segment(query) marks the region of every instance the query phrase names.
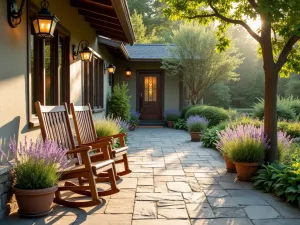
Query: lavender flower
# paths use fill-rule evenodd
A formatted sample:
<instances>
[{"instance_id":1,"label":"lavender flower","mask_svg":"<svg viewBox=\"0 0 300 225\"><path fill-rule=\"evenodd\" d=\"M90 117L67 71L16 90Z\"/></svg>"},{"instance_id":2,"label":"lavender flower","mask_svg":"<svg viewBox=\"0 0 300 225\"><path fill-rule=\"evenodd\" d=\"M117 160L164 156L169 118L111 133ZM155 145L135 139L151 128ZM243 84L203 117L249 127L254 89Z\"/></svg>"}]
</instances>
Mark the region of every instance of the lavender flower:
<instances>
[{"instance_id":1,"label":"lavender flower","mask_svg":"<svg viewBox=\"0 0 300 225\"><path fill-rule=\"evenodd\" d=\"M278 140L278 144L282 146L284 150L286 150L290 148L293 141L293 140L290 136L289 134L288 136L286 132L278 131L277 136Z\"/></svg>"},{"instance_id":2,"label":"lavender flower","mask_svg":"<svg viewBox=\"0 0 300 225\"><path fill-rule=\"evenodd\" d=\"M133 111L129 114L131 115L131 119L138 120L139 120L141 113L136 111Z\"/></svg>"},{"instance_id":3,"label":"lavender flower","mask_svg":"<svg viewBox=\"0 0 300 225\"><path fill-rule=\"evenodd\" d=\"M207 127L209 123L209 121L204 117L199 116L197 115L193 115L195 116L190 116L187 120L187 127L189 127L193 124L198 123L202 123L206 125Z\"/></svg>"},{"instance_id":4,"label":"lavender flower","mask_svg":"<svg viewBox=\"0 0 300 225\"><path fill-rule=\"evenodd\" d=\"M28 144L27 138L25 136L24 141L24 145L20 140L18 148L15 139L10 138L9 149L17 166L21 165L29 161L36 162L42 162L46 165L52 164L63 168L67 166L67 159L66 154L68 150L64 148L61 148L54 142L46 139L44 143L41 139L37 139L34 143L31 138ZM1 154L8 159L6 155L3 151L0 151Z\"/></svg>"},{"instance_id":5,"label":"lavender flower","mask_svg":"<svg viewBox=\"0 0 300 225\"><path fill-rule=\"evenodd\" d=\"M128 132L129 130L130 124L127 122L123 120L119 117L120 118L116 118L115 120L118 125L120 128L121 132Z\"/></svg>"}]
</instances>

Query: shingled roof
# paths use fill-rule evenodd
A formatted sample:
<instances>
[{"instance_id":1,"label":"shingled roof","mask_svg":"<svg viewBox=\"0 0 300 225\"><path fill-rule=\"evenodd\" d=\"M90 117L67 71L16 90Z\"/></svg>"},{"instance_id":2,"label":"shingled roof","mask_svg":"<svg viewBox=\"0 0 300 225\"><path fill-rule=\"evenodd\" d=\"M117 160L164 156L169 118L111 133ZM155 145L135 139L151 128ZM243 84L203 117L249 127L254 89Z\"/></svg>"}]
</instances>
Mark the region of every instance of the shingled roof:
<instances>
[{"instance_id":1,"label":"shingled roof","mask_svg":"<svg viewBox=\"0 0 300 225\"><path fill-rule=\"evenodd\" d=\"M159 61L163 58L166 58L170 56L169 47L165 44L136 44L132 46L128 45L125 46L127 51L129 55L130 60L135 61ZM172 44L170 44L170 46L175 46Z\"/></svg>"}]
</instances>

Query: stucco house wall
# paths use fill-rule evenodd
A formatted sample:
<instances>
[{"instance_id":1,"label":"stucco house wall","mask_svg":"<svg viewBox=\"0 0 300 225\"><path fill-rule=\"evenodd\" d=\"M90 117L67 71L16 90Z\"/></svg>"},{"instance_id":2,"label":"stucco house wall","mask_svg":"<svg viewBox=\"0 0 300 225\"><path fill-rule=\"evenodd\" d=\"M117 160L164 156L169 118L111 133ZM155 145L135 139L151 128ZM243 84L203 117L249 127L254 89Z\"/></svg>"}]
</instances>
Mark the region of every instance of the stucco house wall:
<instances>
[{"instance_id":1,"label":"stucco house wall","mask_svg":"<svg viewBox=\"0 0 300 225\"><path fill-rule=\"evenodd\" d=\"M11 28L7 23L6 1L0 1L0 26L2 30L0 37L0 47L1 51L0 62L0 146L6 153L10 137L22 138L26 135L29 138L37 138L40 134L40 128L30 128L29 125L30 116L28 114L30 105L28 101L28 80L27 65L28 61L27 44L27 21L26 8L23 9L22 22L17 28ZM65 28L70 34L70 101L78 105L82 104L82 64L81 60L73 60L72 51L72 45L75 44L77 46L80 40L88 40L91 46L102 58L105 64L114 63L113 58L106 49L105 47L98 44L95 30L91 28L89 24L84 21L84 17L78 14L77 9L70 6L69 1L51 0L49 10L59 18L59 24ZM104 109L106 106L106 99L111 88L108 83L108 75L105 71L104 78ZM31 0L28 4L39 8L40 0ZM94 115L97 117L105 115L105 111L98 115ZM0 154L0 163L5 161Z\"/></svg>"},{"instance_id":2,"label":"stucco house wall","mask_svg":"<svg viewBox=\"0 0 300 225\"><path fill-rule=\"evenodd\" d=\"M163 106L164 111L167 110L179 110L180 104L180 95L179 80L177 76L169 76L165 75L163 71L160 67L161 67L161 62L137 62L121 60L116 60L116 70L114 76L115 85L117 83L121 84L124 82L128 83L129 93L131 97L131 111L140 111L137 109L136 102L137 94L136 89L137 75L137 71L141 70L146 71L146 70L153 71L161 70L163 75L164 76L163 97ZM132 74L130 78L126 77L125 72L128 67L132 70Z\"/></svg>"}]
</instances>

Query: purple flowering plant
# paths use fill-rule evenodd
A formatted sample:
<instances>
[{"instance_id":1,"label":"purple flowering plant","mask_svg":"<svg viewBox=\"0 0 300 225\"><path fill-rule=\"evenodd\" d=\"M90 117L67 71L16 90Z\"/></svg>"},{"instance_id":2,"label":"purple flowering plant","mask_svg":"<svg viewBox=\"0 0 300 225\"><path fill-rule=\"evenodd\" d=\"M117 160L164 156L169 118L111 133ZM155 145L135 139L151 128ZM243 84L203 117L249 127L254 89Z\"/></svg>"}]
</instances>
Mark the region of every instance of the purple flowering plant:
<instances>
[{"instance_id":1,"label":"purple flowering plant","mask_svg":"<svg viewBox=\"0 0 300 225\"><path fill-rule=\"evenodd\" d=\"M265 153L269 148L269 141L268 137L264 134L264 130L262 126L258 127L251 125L237 125L239 126L228 127L224 130L217 133L220 140L216 144L217 149L228 156L235 162L241 162L258 163L263 162L265 157Z\"/></svg>"},{"instance_id":2,"label":"purple flowering plant","mask_svg":"<svg viewBox=\"0 0 300 225\"><path fill-rule=\"evenodd\" d=\"M119 117L115 119L116 122L120 129L119 133L125 133L129 131L130 124L127 122L123 120Z\"/></svg>"},{"instance_id":3,"label":"purple flowering plant","mask_svg":"<svg viewBox=\"0 0 300 225\"><path fill-rule=\"evenodd\" d=\"M60 148L56 143L49 140L42 141L41 139L37 139L35 142L31 139L28 143L26 136L23 143L20 141L18 146L15 139L11 139L9 145L9 149L12 156L12 164L8 160L9 160L6 154L0 148L0 153L6 158L9 163L13 166L14 170L15 181L16 181L15 187L21 189L40 189L52 187L57 185L60 175L57 171L61 168L66 168L68 161L66 155L68 149Z\"/></svg>"},{"instance_id":4,"label":"purple flowering plant","mask_svg":"<svg viewBox=\"0 0 300 225\"><path fill-rule=\"evenodd\" d=\"M189 131L190 132L201 132L206 129L209 123L209 121L204 117L199 116L197 115L193 115L195 116L190 116L187 120L186 124Z\"/></svg>"},{"instance_id":5,"label":"purple flowering plant","mask_svg":"<svg viewBox=\"0 0 300 225\"><path fill-rule=\"evenodd\" d=\"M131 114L130 118L130 122L128 122L132 125L138 126L140 122L140 117L141 113L136 111L132 111Z\"/></svg>"}]
</instances>

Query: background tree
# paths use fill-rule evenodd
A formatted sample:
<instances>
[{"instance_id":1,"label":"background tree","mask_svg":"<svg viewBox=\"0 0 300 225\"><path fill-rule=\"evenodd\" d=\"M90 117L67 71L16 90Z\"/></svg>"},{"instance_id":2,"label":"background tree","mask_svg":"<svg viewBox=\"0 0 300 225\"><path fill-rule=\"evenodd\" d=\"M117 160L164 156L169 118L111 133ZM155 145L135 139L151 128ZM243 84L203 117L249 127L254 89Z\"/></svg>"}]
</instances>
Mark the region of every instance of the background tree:
<instances>
[{"instance_id":1,"label":"background tree","mask_svg":"<svg viewBox=\"0 0 300 225\"><path fill-rule=\"evenodd\" d=\"M232 47L221 53L217 53L216 50L217 39L212 26L205 27L203 26L198 26L194 24L185 24L180 26L179 30L174 30L172 41L174 45L169 47L171 57L163 59L161 68L165 69L167 74L179 76L182 80L184 85L189 91L189 99L192 104L199 104L202 99L207 92L214 84L231 79L237 79L239 75L233 71L239 66L242 61L239 54L236 51L236 49Z\"/></svg>"},{"instance_id":2,"label":"background tree","mask_svg":"<svg viewBox=\"0 0 300 225\"><path fill-rule=\"evenodd\" d=\"M225 83L223 82L219 82L221 83L216 83L216 84L212 86L212 88L208 90L208 92L204 95L204 99L203 103L206 105L219 106L217 107L229 108L231 104L231 95L229 86Z\"/></svg>"},{"instance_id":3,"label":"background tree","mask_svg":"<svg viewBox=\"0 0 300 225\"><path fill-rule=\"evenodd\" d=\"M265 109L264 126L265 132L271 140L271 147L267 153L267 161L272 162L278 159L277 138L277 122L276 118L277 90L278 77L280 71L282 76L287 76L292 72L300 73L300 48L296 44L300 38L299 18L300 10L299 0L279 1L281 0L249 0L245 1L227 0L218 1L216 0L164 0L169 6L164 10L172 19L187 19L196 20L202 23L206 23L210 20L219 20L218 27L219 50L223 50L229 45L229 41L226 37L226 29L229 24L239 25L246 29L249 34L253 38L260 44L263 61L263 65L265 77ZM251 20L260 20L260 26L257 31L251 28Z\"/></svg>"},{"instance_id":4,"label":"background tree","mask_svg":"<svg viewBox=\"0 0 300 225\"><path fill-rule=\"evenodd\" d=\"M139 43L151 43L156 41L157 39L157 37L155 33L155 29L153 29L150 33L148 32L147 34L147 28L144 24L143 22L143 18L141 14L138 14L136 10L135 9L131 17L131 21L133 26L134 34L135 32L136 42Z\"/></svg>"},{"instance_id":5,"label":"background tree","mask_svg":"<svg viewBox=\"0 0 300 225\"><path fill-rule=\"evenodd\" d=\"M295 97L300 97L300 76L298 75L292 75L290 79L287 81L285 93L288 97L289 96L291 95Z\"/></svg>"}]
</instances>

